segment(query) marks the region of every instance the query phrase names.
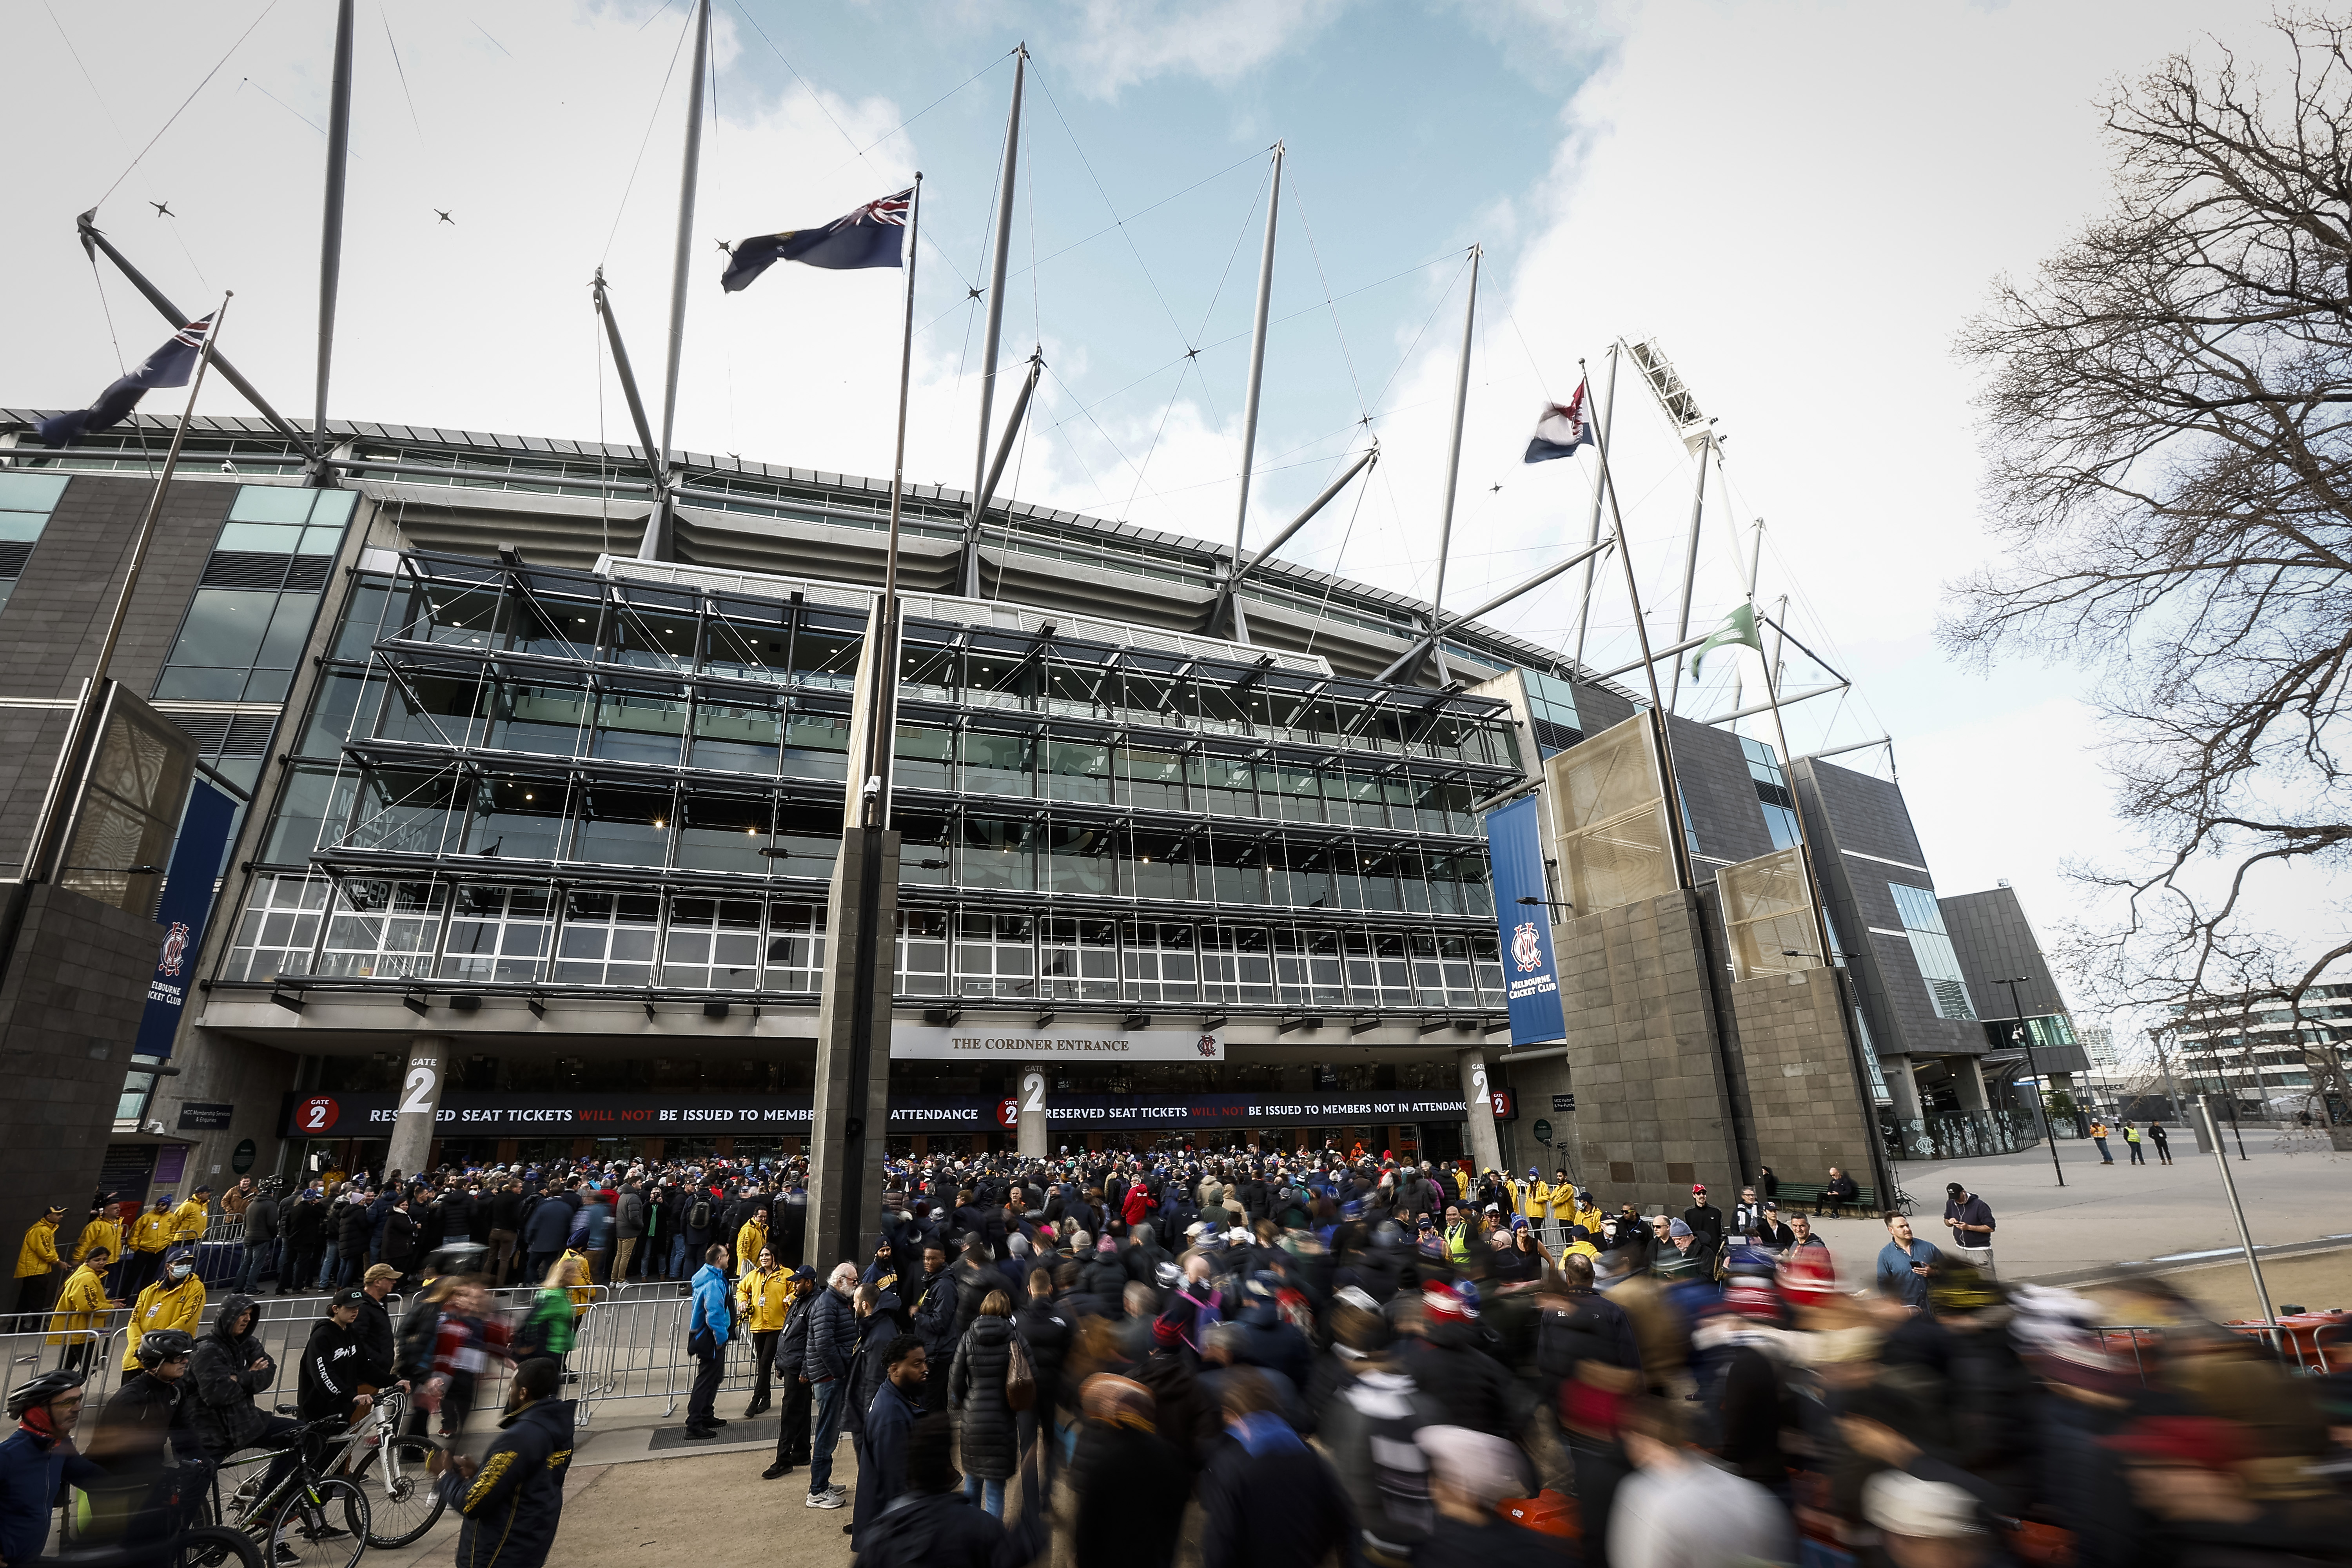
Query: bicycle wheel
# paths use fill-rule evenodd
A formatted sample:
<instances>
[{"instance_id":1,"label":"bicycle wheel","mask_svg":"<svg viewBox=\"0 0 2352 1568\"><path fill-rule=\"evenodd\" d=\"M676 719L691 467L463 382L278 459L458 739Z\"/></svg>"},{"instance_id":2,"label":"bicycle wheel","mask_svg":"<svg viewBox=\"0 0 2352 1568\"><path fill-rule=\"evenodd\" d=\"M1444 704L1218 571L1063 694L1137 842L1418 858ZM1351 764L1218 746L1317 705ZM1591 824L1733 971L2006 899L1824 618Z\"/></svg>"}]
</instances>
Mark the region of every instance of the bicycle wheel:
<instances>
[{"instance_id":1,"label":"bicycle wheel","mask_svg":"<svg viewBox=\"0 0 2352 1568\"><path fill-rule=\"evenodd\" d=\"M353 1463L351 1477L368 1499L373 1522L365 1536L370 1546L395 1549L415 1542L433 1526L444 1510L445 1501L436 1483L446 1458L443 1445L421 1434L398 1436L366 1452Z\"/></svg>"},{"instance_id":2,"label":"bicycle wheel","mask_svg":"<svg viewBox=\"0 0 2352 1568\"><path fill-rule=\"evenodd\" d=\"M372 1511L365 1493L350 1481L338 1478L314 1480L296 1489L274 1510L267 1538L274 1556L269 1568L353 1568L367 1547Z\"/></svg>"},{"instance_id":3,"label":"bicycle wheel","mask_svg":"<svg viewBox=\"0 0 2352 1568\"><path fill-rule=\"evenodd\" d=\"M260 1547L252 1538L238 1531L220 1526L200 1525L184 1530L174 1544L173 1568L265 1568Z\"/></svg>"}]
</instances>

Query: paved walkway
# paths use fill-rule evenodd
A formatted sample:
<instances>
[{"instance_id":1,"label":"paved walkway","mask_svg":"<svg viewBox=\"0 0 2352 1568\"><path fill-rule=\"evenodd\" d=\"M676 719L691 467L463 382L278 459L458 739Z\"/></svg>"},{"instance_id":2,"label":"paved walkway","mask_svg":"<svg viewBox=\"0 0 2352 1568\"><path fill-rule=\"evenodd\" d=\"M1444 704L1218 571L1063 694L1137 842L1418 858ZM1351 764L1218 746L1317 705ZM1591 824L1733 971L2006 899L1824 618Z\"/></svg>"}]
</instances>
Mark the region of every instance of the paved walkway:
<instances>
[{"instance_id":1,"label":"paved walkway","mask_svg":"<svg viewBox=\"0 0 2352 1568\"><path fill-rule=\"evenodd\" d=\"M2114 1274L2128 1264L2189 1265L2238 1258L2240 1243L2214 1154L2197 1152L2193 1139L2184 1131L2172 1138L2172 1163L2130 1165L2120 1139L2109 1139L2116 1163L2104 1166L2088 1141L2062 1141L2056 1145L2066 1184L2059 1187L2047 1148L1941 1164L1907 1163L1898 1168L1898 1184L1916 1200L1916 1234L1940 1246L1950 1237L1941 1221L1947 1183L1958 1180L1990 1205L1997 1221L1995 1264L2003 1280L2075 1283ZM2277 1134L2248 1126L2242 1162L2224 1129L2231 1172L2257 1248L2305 1251L2352 1245L2352 1156L2301 1141L2292 1152L2279 1150ZM1819 1222L1848 1288L1865 1288L1885 1236L1884 1225L1872 1219Z\"/></svg>"}]
</instances>

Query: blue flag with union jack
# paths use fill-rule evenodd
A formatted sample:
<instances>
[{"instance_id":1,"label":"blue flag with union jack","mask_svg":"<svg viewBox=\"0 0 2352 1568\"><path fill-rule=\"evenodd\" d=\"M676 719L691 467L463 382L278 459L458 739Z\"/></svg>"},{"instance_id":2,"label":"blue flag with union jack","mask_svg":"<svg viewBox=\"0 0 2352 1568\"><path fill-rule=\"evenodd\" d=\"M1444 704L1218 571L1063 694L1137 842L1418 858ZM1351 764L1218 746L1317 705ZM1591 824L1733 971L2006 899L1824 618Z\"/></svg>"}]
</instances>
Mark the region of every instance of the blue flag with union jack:
<instances>
[{"instance_id":1,"label":"blue flag with union jack","mask_svg":"<svg viewBox=\"0 0 2352 1568\"><path fill-rule=\"evenodd\" d=\"M89 431L108 428L128 416L147 390L187 385L214 318L209 314L184 327L132 371L110 384L89 408L68 412L37 422L34 428L38 437L48 446L61 447Z\"/></svg>"},{"instance_id":2,"label":"blue flag with union jack","mask_svg":"<svg viewBox=\"0 0 2352 1568\"><path fill-rule=\"evenodd\" d=\"M720 284L726 291L740 291L780 259L835 269L903 266L903 234L908 224L913 192L910 188L869 203L822 227L789 231L750 237L734 246Z\"/></svg>"}]
</instances>

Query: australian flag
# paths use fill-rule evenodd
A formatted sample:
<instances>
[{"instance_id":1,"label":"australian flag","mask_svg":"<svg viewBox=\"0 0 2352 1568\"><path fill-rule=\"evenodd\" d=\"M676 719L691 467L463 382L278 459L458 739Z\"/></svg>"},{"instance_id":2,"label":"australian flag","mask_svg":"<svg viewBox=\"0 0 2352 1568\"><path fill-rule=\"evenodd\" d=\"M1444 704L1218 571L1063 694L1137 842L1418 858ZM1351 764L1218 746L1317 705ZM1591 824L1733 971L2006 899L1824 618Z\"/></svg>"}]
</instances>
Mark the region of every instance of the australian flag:
<instances>
[{"instance_id":1,"label":"australian flag","mask_svg":"<svg viewBox=\"0 0 2352 1568\"><path fill-rule=\"evenodd\" d=\"M86 432L111 427L128 416L148 390L187 385L213 321L210 314L184 327L128 374L110 384L89 408L68 412L37 422L34 432L49 447L63 447Z\"/></svg>"},{"instance_id":2,"label":"australian flag","mask_svg":"<svg viewBox=\"0 0 2352 1568\"><path fill-rule=\"evenodd\" d=\"M730 292L742 289L779 259L834 269L902 267L902 236L908 226L913 188L866 204L825 226L753 237L735 244L720 283Z\"/></svg>"},{"instance_id":3,"label":"australian flag","mask_svg":"<svg viewBox=\"0 0 2352 1568\"><path fill-rule=\"evenodd\" d=\"M1586 407L1587 384L1581 382L1567 405L1549 405L1541 414L1522 461L1529 464L1568 457L1593 440Z\"/></svg>"}]
</instances>

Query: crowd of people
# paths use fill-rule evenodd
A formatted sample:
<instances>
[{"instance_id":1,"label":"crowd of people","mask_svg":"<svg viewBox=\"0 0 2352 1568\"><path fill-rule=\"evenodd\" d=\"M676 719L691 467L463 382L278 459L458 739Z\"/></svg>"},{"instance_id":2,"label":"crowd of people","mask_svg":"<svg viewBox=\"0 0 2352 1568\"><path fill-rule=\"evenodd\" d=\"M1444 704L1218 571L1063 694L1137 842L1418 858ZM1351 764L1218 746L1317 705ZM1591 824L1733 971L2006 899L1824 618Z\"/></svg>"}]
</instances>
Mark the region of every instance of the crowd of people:
<instances>
[{"instance_id":1,"label":"crowd of people","mask_svg":"<svg viewBox=\"0 0 2352 1568\"><path fill-rule=\"evenodd\" d=\"M680 1289L694 1375L685 1436L723 1436L719 1394L731 1343L752 1370L740 1419L781 1415L768 1481L801 1478L800 1506L837 1514L861 1562L1015 1565L1058 1546L1075 1564L1166 1565L1191 1538L1205 1567L1586 1561L1628 1568L1756 1563L2203 1567L2344 1560L2352 1551L2352 1378L2299 1376L2259 1341L2210 1322L2153 1275L2125 1279L2105 1303L1992 1278L1990 1207L1955 1184L1936 1245L1890 1212L1872 1269L1841 1272L1807 1212L1779 1201L1769 1172L1721 1207L1701 1185L1678 1215L1610 1205L1563 1173L1513 1174L1331 1150L1174 1150L892 1160L871 1255L807 1265L801 1164L596 1163L321 1180L250 1199L241 1282L336 1290L299 1374L303 1415L362 1416L373 1392L404 1385L447 1435L502 1387L514 1422L479 1462L488 1476L506 1443L570 1446L565 1362L580 1314L599 1286ZM162 1382L184 1347L200 1410L268 1376L236 1340L252 1300L232 1294L202 1338L165 1259L140 1293L139 1377ZM561 1476L499 1496L525 1541L552 1543L562 1509ZM198 1424L197 1452L262 1435L212 1415ZM525 1310L500 1314L487 1289L511 1278L541 1286ZM1811 1206L1851 1207L1853 1182L1833 1171ZM164 1401L135 1377L114 1399L146 1410ZM412 1300L397 1325L382 1303L396 1289Z\"/></svg>"}]
</instances>

